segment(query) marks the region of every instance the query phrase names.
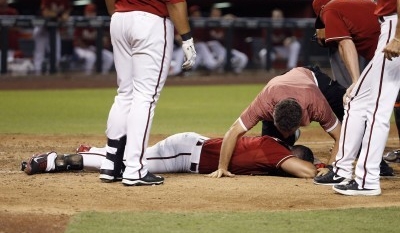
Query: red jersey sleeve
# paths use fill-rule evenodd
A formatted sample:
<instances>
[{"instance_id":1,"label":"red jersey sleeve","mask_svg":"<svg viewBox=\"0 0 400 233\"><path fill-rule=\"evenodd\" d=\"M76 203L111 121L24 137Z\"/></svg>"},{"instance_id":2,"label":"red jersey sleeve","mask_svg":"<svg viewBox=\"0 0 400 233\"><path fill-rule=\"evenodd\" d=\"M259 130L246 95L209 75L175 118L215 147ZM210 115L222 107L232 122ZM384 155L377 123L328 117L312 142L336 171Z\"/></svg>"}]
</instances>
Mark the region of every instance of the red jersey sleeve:
<instances>
[{"instance_id":1,"label":"red jersey sleeve","mask_svg":"<svg viewBox=\"0 0 400 233\"><path fill-rule=\"evenodd\" d=\"M350 39L352 38L349 31L348 26L347 26L342 18L343 18L338 11L332 10L328 10L323 13L323 21L326 22L330 22L326 24L325 32L326 42L327 43L331 43L337 41L335 40L340 40L348 38Z\"/></svg>"}]
</instances>

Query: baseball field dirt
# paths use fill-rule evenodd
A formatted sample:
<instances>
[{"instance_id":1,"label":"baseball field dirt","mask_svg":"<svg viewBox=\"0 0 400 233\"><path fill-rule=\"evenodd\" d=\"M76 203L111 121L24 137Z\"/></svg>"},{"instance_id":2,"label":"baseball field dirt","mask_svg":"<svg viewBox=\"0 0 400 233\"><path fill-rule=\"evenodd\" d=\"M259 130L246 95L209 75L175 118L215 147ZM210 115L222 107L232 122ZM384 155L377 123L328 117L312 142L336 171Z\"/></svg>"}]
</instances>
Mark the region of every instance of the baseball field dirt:
<instances>
[{"instance_id":1,"label":"baseball field dirt","mask_svg":"<svg viewBox=\"0 0 400 233\"><path fill-rule=\"evenodd\" d=\"M12 134L0 134L0 232L28 232L32 233L63 232L73 214L85 211L109 212L114 211L148 211L152 210L166 212L227 211L306 210L339 208L400 206L400 164L389 164L395 169L396 177L381 177L382 195L375 197L345 197L334 193L330 186L313 185L312 179L304 179L262 176L237 176L233 178L211 179L198 174L165 174L165 185L144 187L126 187L119 183L101 183L97 173L89 171L46 174L28 176L20 170L20 162L29 158L32 154L54 150L63 153L72 153L81 144L103 146L105 141L104 135L88 135L64 136ZM113 86L115 81L112 77L99 76L96 83L90 82L93 77L64 76L53 78L0 77L0 89L56 88L81 87L91 88ZM232 75L214 77L210 76L202 77L171 78L166 85L230 83L265 82L265 74L258 73L239 77ZM309 146L322 161L326 161L333 142L320 128L302 128L302 135L298 143ZM396 128L393 124L386 150L388 151L399 147ZM169 135L151 134L150 145Z\"/></svg>"}]
</instances>

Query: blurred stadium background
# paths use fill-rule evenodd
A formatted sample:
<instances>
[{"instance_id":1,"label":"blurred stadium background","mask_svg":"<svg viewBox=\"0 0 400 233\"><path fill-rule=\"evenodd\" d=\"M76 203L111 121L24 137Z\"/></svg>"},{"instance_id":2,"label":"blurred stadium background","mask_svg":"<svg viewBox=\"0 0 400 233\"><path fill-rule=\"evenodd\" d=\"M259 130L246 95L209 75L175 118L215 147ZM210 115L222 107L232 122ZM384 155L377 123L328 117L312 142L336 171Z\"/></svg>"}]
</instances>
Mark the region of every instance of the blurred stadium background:
<instances>
[{"instance_id":1,"label":"blurred stadium background","mask_svg":"<svg viewBox=\"0 0 400 233\"><path fill-rule=\"evenodd\" d=\"M238 16L232 26L224 26L227 30L231 30L227 37L225 45L229 54L230 48L235 48L245 53L249 58L247 69L258 69L285 68L284 61L274 61L274 64L267 57L267 62L260 65L258 60L257 62L255 49L260 49L248 38L254 38L258 36L263 29L271 30L270 17L271 11L276 8L280 8L284 11L286 22L285 27L289 27L302 43L298 65L318 64L323 68L329 68L329 63L326 49L319 47L316 43L311 41L311 38L314 33L314 13L312 9L312 0L228 0L224 1L206 0L187 0L188 6L198 5L206 19L210 9L216 6L222 10L223 14L232 14ZM83 22L82 17L85 5L90 3L94 3L98 6L97 10L98 14L97 21L101 22L99 27L108 27L109 23L109 19L104 0L70 0L73 4L73 9L71 13L71 22L67 26L62 35L62 47L63 63L56 70L52 60L51 51L50 52L47 68L48 73L64 72L73 70L71 59L73 56L73 33L70 32L76 27L91 25L89 21ZM40 8L40 0L8 0L9 6L18 10L19 14L16 19L25 19L10 23L9 17L0 15L0 31L1 51L7 50L7 37L2 29L16 25L22 29L22 34L18 41L20 49L25 58L31 59L34 45L31 35L32 30L34 26L31 21L38 17ZM208 21L204 21L194 21L193 27L204 27L209 28L222 26L224 22ZM1 74L9 74L11 65L6 62L2 59L0 66ZM100 58L96 66L97 73L101 71ZM102 44L98 43L97 48L98 54L101 54ZM263 43L269 48L270 44L267 38ZM225 71L230 71L231 67L228 62ZM1 58L7 58L3 53Z\"/></svg>"}]
</instances>

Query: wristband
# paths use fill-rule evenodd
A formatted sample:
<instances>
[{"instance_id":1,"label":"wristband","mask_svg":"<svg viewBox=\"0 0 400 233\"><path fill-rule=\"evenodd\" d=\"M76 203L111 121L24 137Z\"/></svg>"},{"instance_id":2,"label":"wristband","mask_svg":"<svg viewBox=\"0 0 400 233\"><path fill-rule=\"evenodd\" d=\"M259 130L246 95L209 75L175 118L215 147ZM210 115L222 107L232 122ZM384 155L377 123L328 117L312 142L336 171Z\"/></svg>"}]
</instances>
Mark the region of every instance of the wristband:
<instances>
[{"instance_id":1,"label":"wristband","mask_svg":"<svg viewBox=\"0 0 400 233\"><path fill-rule=\"evenodd\" d=\"M395 37L392 39L398 42L400 42L400 40Z\"/></svg>"},{"instance_id":2,"label":"wristband","mask_svg":"<svg viewBox=\"0 0 400 233\"><path fill-rule=\"evenodd\" d=\"M189 32L181 35L182 40L185 41L186 41L192 38L192 34L190 30Z\"/></svg>"}]
</instances>

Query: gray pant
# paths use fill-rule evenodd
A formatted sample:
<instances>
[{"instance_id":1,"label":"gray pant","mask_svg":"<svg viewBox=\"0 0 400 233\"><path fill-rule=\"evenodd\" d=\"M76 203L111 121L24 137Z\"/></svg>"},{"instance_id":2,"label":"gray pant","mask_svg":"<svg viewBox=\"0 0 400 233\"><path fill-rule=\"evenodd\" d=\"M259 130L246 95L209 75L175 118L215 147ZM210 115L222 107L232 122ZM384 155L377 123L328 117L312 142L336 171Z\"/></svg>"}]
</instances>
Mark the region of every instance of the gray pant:
<instances>
[{"instance_id":1,"label":"gray pant","mask_svg":"<svg viewBox=\"0 0 400 233\"><path fill-rule=\"evenodd\" d=\"M337 81L342 86L347 88L352 84L352 80L350 75L343 61L337 48L331 48L330 46L329 51L329 58L331 66L332 74L333 79ZM368 63L368 61L364 58L360 56L358 56L360 69L360 72L365 68Z\"/></svg>"}]
</instances>

